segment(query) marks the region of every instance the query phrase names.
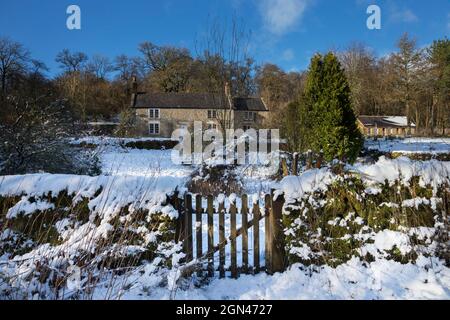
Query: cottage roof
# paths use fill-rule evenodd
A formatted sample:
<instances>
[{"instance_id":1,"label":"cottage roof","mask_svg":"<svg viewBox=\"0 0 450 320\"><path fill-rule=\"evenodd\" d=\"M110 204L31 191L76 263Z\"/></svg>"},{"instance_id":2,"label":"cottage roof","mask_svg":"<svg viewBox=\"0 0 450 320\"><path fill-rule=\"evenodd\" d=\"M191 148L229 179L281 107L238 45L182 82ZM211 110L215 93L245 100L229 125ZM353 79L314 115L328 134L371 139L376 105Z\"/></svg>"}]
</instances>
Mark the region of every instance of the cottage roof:
<instances>
[{"instance_id":1,"label":"cottage roof","mask_svg":"<svg viewBox=\"0 0 450 320\"><path fill-rule=\"evenodd\" d=\"M407 117L403 116L359 116L358 119L365 127L370 127L391 128L403 128L408 127ZM417 126L413 123L411 123L411 127Z\"/></svg>"},{"instance_id":2,"label":"cottage roof","mask_svg":"<svg viewBox=\"0 0 450 320\"><path fill-rule=\"evenodd\" d=\"M229 108L229 102L224 95L217 95L206 93L141 93L136 96L133 107L137 109L157 108L160 109L220 109ZM261 98L253 97L236 97L231 99L234 110L243 111L268 111L268 110Z\"/></svg>"}]
</instances>

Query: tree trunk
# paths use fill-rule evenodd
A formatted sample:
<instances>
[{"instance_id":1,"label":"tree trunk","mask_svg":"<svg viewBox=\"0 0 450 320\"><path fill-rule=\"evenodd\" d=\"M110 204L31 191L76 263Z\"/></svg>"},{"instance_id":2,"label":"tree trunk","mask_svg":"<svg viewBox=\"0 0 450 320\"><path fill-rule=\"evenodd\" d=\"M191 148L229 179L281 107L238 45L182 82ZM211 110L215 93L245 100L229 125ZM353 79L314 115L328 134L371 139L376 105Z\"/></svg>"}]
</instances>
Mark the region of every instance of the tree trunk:
<instances>
[{"instance_id":1,"label":"tree trunk","mask_svg":"<svg viewBox=\"0 0 450 320\"><path fill-rule=\"evenodd\" d=\"M4 97L2 96L6 95L6 73L4 72L2 73L1 84L1 96Z\"/></svg>"}]
</instances>

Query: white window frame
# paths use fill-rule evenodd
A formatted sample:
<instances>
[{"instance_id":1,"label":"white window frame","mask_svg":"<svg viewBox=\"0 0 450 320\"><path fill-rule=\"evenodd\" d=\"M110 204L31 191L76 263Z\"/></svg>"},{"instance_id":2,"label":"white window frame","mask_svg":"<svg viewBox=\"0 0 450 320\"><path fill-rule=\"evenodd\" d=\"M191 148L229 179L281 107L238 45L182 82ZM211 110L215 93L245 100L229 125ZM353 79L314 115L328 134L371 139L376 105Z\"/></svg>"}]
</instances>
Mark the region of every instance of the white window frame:
<instances>
[{"instance_id":1,"label":"white window frame","mask_svg":"<svg viewBox=\"0 0 450 320\"><path fill-rule=\"evenodd\" d=\"M218 127L217 123L212 122L208 122L207 125L207 129L209 130L213 129L211 130L217 130L218 128Z\"/></svg>"},{"instance_id":2,"label":"white window frame","mask_svg":"<svg viewBox=\"0 0 450 320\"><path fill-rule=\"evenodd\" d=\"M151 108L149 109L148 110L148 118L151 119L160 119L160 114L161 116L160 109L158 108ZM153 112L153 117L152 115ZM156 116L157 113L157 118Z\"/></svg>"},{"instance_id":3,"label":"white window frame","mask_svg":"<svg viewBox=\"0 0 450 320\"><path fill-rule=\"evenodd\" d=\"M160 122L158 121L152 121L148 123L149 133L151 135L160 135L161 129ZM153 133L151 127L153 124ZM157 131L155 125L157 125Z\"/></svg>"},{"instance_id":4,"label":"white window frame","mask_svg":"<svg viewBox=\"0 0 450 320\"><path fill-rule=\"evenodd\" d=\"M215 110L211 109L207 111L207 118L210 119L217 119L217 110Z\"/></svg>"},{"instance_id":5,"label":"white window frame","mask_svg":"<svg viewBox=\"0 0 450 320\"><path fill-rule=\"evenodd\" d=\"M256 112L250 111L245 111L244 118L245 121L252 121L254 122L256 118Z\"/></svg>"}]
</instances>

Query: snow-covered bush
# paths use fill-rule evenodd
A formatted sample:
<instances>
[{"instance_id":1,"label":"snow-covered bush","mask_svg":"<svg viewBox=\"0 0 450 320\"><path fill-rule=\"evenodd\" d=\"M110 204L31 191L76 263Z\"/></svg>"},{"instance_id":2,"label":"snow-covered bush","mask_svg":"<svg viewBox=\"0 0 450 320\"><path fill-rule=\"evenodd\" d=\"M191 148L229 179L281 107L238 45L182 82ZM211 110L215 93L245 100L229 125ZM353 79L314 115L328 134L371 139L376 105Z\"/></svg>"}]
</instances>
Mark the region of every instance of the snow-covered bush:
<instances>
[{"instance_id":1,"label":"snow-covered bush","mask_svg":"<svg viewBox=\"0 0 450 320\"><path fill-rule=\"evenodd\" d=\"M60 100L53 101L50 97L44 96L37 99L22 98L13 96L7 98L8 106L11 111L10 118L0 124L1 133L0 138L0 174L4 175L34 173L43 171L53 173L97 174L99 172L98 165L98 160L94 151L69 148L67 137L74 133L73 119L69 110L65 105L64 101Z\"/></svg>"},{"instance_id":2,"label":"snow-covered bush","mask_svg":"<svg viewBox=\"0 0 450 320\"><path fill-rule=\"evenodd\" d=\"M150 282L155 286L168 283L174 276L171 270L177 267L182 256L181 249L175 242L175 231L177 212L171 205L170 186L148 193L151 182L144 179L74 176L32 175L4 177L0 182L0 299L70 299L117 298L125 288L138 279L143 288ZM20 186L26 180L27 186ZM125 190L126 185L133 190Z\"/></svg>"},{"instance_id":3,"label":"snow-covered bush","mask_svg":"<svg viewBox=\"0 0 450 320\"><path fill-rule=\"evenodd\" d=\"M386 179L384 183L372 181L363 168L357 174L354 169L336 175L330 169L312 170L299 177L288 177L282 183L287 200L283 220L290 263L295 263L336 266L346 262L355 257L370 262L380 258L390 259L403 263L414 262L419 254L426 256L438 256L450 263L448 252L448 223L446 211L449 207L449 195L448 172L446 166L441 165L443 170L435 178L435 182L423 183L427 172L418 170L407 177L407 167L398 166L397 178ZM393 159L390 165L394 167L400 163ZM411 162L403 162L417 167L417 163ZM424 165L423 170L428 167Z\"/></svg>"}]
</instances>

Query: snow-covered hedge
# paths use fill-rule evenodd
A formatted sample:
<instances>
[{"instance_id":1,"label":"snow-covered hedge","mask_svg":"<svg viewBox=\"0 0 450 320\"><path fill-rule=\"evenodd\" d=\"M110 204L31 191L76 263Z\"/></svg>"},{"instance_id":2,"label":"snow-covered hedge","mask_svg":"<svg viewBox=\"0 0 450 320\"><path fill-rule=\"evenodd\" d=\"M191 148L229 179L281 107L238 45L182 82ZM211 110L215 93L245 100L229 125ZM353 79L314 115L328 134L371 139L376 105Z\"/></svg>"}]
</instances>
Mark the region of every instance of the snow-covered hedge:
<instances>
[{"instance_id":1,"label":"snow-covered hedge","mask_svg":"<svg viewBox=\"0 0 450 320\"><path fill-rule=\"evenodd\" d=\"M168 268L178 264L180 248L174 243L175 223L178 213L171 204L170 197L174 192L178 181L170 178L119 177L36 174L32 175L0 177L0 298L26 299L31 298L90 298L95 294L93 289L115 287L114 280L118 276L122 277L131 271L135 277L140 271L147 276L160 274L158 280L163 281L162 273L167 273Z\"/></svg>"},{"instance_id":2,"label":"snow-covered hedge","mask_svg":"<svg viewBox=\"0 0 450 320\"><path fill-rule=\"evenodd\" d=\"M281 189L286 199L285 211L283 220L290 263L297 263L336 266L346 262L356 256L368 262L381 258L390 259L404 263L416 261L418 255L437 256L450 263L447 249L449 236L446 210L449 208L450 163L436 161L418 162L403 158L391 160L382 157L376 164L347 167L343 173L336 174L329 168L308 171L299 177L287 177L281 183Z\"/></svg>"}]
</instances>

